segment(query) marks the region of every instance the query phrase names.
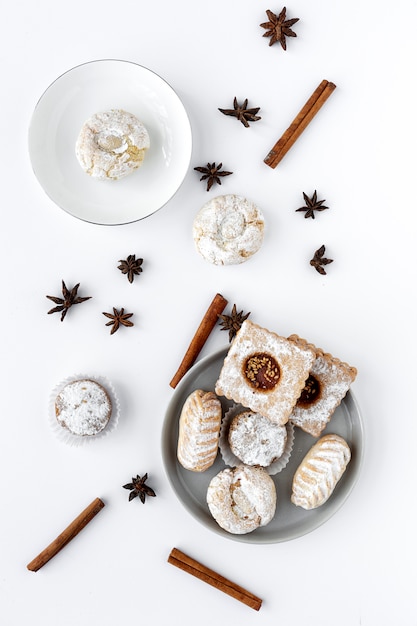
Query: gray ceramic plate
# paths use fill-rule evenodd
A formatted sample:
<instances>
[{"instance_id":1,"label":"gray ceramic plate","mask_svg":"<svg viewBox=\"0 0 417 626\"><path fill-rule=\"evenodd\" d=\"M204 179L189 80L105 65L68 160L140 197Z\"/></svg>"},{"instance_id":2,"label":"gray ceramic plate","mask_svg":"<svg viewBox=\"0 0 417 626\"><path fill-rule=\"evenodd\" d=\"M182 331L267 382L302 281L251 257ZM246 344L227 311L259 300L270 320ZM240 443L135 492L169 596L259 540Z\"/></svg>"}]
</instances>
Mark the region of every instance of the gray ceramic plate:
<instances>
[{"instance_id":1,"label":"gray ceramic plate","mask_svg":"<svg viewBox=\"0 0 417 626\"><path fill-rule=\"evenodd\" d=\"M363 456L363 425L358 405L350 390L335 412L325 431L337 433L346 440L352 450L352 458L345 472L329 500L322 506L310 512L292 504L290 500L292 477L299 464L316 439L296 428L293 452L286 468L276 475L272 477L276 485L278 497L277 509L274 519L266 526L244 535L234 535L223 530L212 517L206 503L206 494L208 485L212 477L226 467L219 453L215 463L207 472L197 473L186 470L178 463L176 455L179 419L182 407L188 395L197 389L213 390L227 352L227 347L203 359L192 367L176 388L166 413L162 435L162 452L165 469L172 488L183 505L191 515L209 529L227 538L242 542L258 544L275 543L295 539L314 530L331 518L341 507L351 492L357 480ZM222 398L225 409L230 406L229 402Z\"/></svg>"}]
</instances>

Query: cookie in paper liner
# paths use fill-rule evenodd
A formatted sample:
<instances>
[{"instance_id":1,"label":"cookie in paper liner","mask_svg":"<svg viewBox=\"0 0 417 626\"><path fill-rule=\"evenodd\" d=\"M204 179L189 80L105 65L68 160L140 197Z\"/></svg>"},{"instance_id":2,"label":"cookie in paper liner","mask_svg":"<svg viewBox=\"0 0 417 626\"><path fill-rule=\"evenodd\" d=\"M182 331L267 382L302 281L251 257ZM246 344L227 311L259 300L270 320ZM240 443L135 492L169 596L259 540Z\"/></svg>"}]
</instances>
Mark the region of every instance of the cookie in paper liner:
<instances>
[{"instance_id":1,"label":"cookie in paper liner","mask_svg":"<svg viewBox=\"0 0 417 626\"><path fill-rule=\"evenodd\" d=\"M54 387L49 398L49 419L51 427L60 440L70 445L82 445L90 441L106 436L115 429L118 423L120 410L119 402L112 384L109 380L102 376L93 376L84 374L67 377Z\"/></svg>"},{"instance_id":2,"label":"cookie in paper liner","mask_svg":"<svg viewBox=\"0 0 417 626\"><path fill-rule=\"evenodd\" d=\"M282 471L288 464L294 444L294 426L289 422L282 426L273 423L262 416L251 411L240 405L235 404L226 412L222 421L219 440L219 447L221 455L225 464L231 467L237 466L243 462L247 465L259 465L265 468L269 475L274 475ZM229 440L230 434L230 425L237 419L242 419L241 428L241 433L233 450ZM241 452L239 455L234 454Z\"/></svg>"}]
</instances>

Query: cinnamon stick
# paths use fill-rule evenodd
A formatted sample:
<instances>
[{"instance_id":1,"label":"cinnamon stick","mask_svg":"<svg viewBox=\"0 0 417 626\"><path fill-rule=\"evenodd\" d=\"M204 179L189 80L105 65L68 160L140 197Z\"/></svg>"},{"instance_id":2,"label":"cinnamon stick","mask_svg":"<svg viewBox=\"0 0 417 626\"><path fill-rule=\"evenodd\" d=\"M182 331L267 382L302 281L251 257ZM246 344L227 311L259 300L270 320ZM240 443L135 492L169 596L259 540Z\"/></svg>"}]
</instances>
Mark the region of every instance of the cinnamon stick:
<instances>
[{"instance_id":1,"label":"cinnamon stick","mask_svg":"<svg viewBox=\"0 0 417 626\"><path fill-rule=\"evenodd\" d=\"M47 563L51 559L77 535L95 516L105 505L101 499L96 498L81 512L61 534L27 565L27 569L31 571L37 571Z\"/></svg>"},{"instance_id":2,"label":"cinnamon stick","mask_svg":"<svg viewBox=\"0 0 417 626\"><path fill-rule=\"evenodd\" d=\"M293 121L278 141L277 141L263 161L272 168L275 168L315 116L337 86L335 84L326 80L323 80L307 101Z\"/></svg>"},{"instance_id":3,"label":"cinnamon stick","mask_svg":"<svg viewBox=\"0 0 417 626\"><path fill-rule=\"evenodd\" d=\"M234 598L240 601L254 610L259 611L262 604L262 600L250 592L210 569L185 554L176 548L173 548L168 558L169 563L190 574Z\"/></svg>"},{"instance_id":4,"label":"cinnamon stick","mask_svg":"<svg viewBox=\"0 0 417 626\"><path fill-rule=\"evenodd\" d=\"M170 386L175 388L182 378L194 363L218 320L218 316L222 313L228 302L221 294L217 293L212 301L192 339L190 344L176 373L170 382Z\"/></svg>"}]
</instances>

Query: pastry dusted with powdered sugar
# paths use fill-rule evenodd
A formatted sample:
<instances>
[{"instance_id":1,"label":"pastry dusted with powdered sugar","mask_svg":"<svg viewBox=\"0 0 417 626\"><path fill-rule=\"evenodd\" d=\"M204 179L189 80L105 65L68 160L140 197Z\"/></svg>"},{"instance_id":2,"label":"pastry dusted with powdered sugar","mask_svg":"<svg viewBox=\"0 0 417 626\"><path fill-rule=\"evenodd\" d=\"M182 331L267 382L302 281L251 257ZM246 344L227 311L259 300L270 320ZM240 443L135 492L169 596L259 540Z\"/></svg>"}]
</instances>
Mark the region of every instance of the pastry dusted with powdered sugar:
<instances>
[{"instance_id":1,"label":"pastry dusted with powdered sugar","mask_svg":"<svg viewBox=\"0 0 417 626\"><path fill-rule=\"evenodd\" d=\"M275 515L277 497L276 488L274 482L264 468L240 465L234 468L225 469L212 478L207 491L207 501L210 512L218 524L226 531L233 534L244 534L249 533L269 523Z\"/></svg>"},{"instance_id":2,"label":"pastry dusted with powdered sugar","mask_svg":"<svg viewBox=\"0 0 417 626\"><path fill-rule=\"evenodd\" d=\"M193 237L197 251L202 255L204 259L216 265L223 265L240 264L246 261L259 250L262 244L264 235L264 219L261 211L253 202L239 195L228 194L215 197L205 203L196 216L193 223Z\"/></svg>"},{"instance_id":3,"label":"pastry dusted with powdered sugar","mask_svg":"<svg viewBox=\"0 0 417 626\"><path fill-rule=\"evenodd\" d=\"M351 457L351 452L347 443L341 436L334 434L328 434L319 439L312 447L306 455L293 476L291 499L292 503L307 510L314 509L324 504L330 497L346 469Z\"/></svg>"},{"instance_id":4,"label":"pastry dusted with powdered sugar","mask_svg":"<svg viewBox=\"0 0 417 626\"><path fill-rule=\"evenodd\" d=\"M67 383L61 390L56 397L55 402L55 414L58 423L74 435L87 437L96 435L105 429L110 419L112 411L112 404L110 396L104 386L94 380L84 379L80 379Z\"/></svg>"},{"instance_id":5,"label":"pastry dusted with powdered sugar","mask_svg":"<svg viewBox=\"0 0 417 626\"><path fill-rule=\"evenodd\" d=\"M281 426L272 422L267 418L257 413L250 411L242 411L233 417L229 425L228 440L232 453L243 463L247 465L258 465L266 468L283 455L287 439L287 430L285 425Z\"/></svg>"},{"instance_id":6,"label":"pastry dusted with powdered sugar","mask_svg":"<svg viewBox=\"0 0 417 626\"><path fill-rule=\"evenodd\" d=\"M143 165L146 152L150 146L150 140L148 132L143 123L133 114L120 109L112 109L112 110L96 113L89 118L83 125L77 139L75 149L77 158L83 170L92 177L99 180L117 180L125 177Z\"/></svg>"},{"instance_id":7,"label":"pastry dusted with powdered sugar","mask_svg":"<svg viewBox=\"0 0 417 626\"><path fill-rule=\"evenodd\" d=\"M290 417L291 422L314 437L318 437L327 425L336 409L340 404L356 377L357 369L351 366L294 334L288 338L299 346L307 346L314 350L316 357L311 368L307 381Z\"/></svg>"},{"instance_id":8,"label":"pastry dusted with powdered sugar","mask_svg":"<svg viewBox=\"0 0 417 626\"><path fill-rule=\"evenodd\" d=\"M281 425L286 423L303 389L315 357L315 352L307 346L301 346L248 320L245 320L233 341L226 356L218 379L215 385L215 391L217 395L226 397L268 418L275 423Z\"/></svg>"},{"instance_id":9,"label":"pastry dusted with powdered sugar","mask_svg":"<svg viewBox=\"0 0 417 626\"><path fill-rule=\"evenodd\" d=\"M191 393L186 400L181 411L179 422L179 430L177 450L177 457L179 462L185 469L197 472L203 472L213 465L217 455L222 413L221 402L214 392L198 389Z\"/></svg>"}]
</instances>

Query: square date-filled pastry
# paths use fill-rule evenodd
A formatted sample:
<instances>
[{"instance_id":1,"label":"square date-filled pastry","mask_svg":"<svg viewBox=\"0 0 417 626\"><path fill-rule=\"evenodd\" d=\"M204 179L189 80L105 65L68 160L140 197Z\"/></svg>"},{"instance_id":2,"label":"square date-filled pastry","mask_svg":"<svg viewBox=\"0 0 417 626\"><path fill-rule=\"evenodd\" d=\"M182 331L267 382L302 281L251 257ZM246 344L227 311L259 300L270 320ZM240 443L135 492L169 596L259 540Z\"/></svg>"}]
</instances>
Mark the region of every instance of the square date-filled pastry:
<instances>
[{"instance_id":1,"label":"square date-filled pastry","mask_svg":"<svg viewBox=\"0 0 417 626\"><path fill-rule=\"evenodd\" d=\"M245 320L233 341L226 356L218 379L215 385L216 394L232 400L268 418L274 423L282 425L286 423L304 387L315 358L315 352L308 346L301 346L248 320Z\"/></svg>"},{"instance_id":2,"label":"square date-filled pastry","mask_svg":"<svg viewBox=\"0 0 417 626\"><path fill-rule=\"evenodd\" d=\"M304 388L298 400L290 417L291 422L314 437L319 437L354 381L358 371L353 367L310 343L296 335L292 335L288 338L299 346L308 346L315 351L316 356Z\"/></svg>"}]
</instances>

